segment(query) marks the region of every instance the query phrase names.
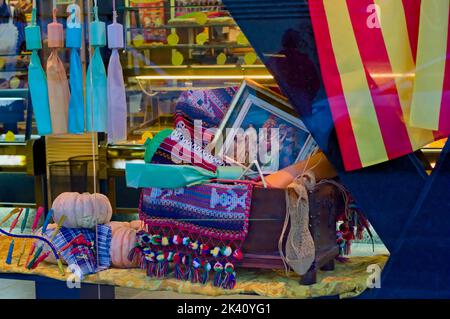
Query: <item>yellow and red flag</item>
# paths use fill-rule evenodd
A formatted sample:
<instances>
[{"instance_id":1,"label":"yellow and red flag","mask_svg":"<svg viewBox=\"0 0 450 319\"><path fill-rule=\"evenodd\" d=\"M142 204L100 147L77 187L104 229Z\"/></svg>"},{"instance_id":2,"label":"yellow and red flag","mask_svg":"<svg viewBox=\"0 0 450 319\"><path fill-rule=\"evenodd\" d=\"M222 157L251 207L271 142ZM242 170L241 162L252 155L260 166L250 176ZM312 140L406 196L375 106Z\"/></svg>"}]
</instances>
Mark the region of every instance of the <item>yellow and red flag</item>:
<instances>
[{"instance_id":1,"label":"yellow and red flag","mask_svg":"<svg viewBox=\"0 0 450 319\"><path fill-rule=\"evenodd\" d=\"M310 12L324 82L344 164L346 170L353 170L390 160L410 153L442 136L433 130L414 127L409 124L415 75L415 60L419 28L420 0L308 0Z\"/></svg>"},{"instance_id":2,"label":"yellow and red flag","mask_svg":"<svg viewBox=\"0 0 450 319\"><path fill-rule=\"evenodd\" d=\"M421 2L419 35L418 42L418 50L416 66L416 77L411 108L410 123L413 126L445 132L450 132L450 63L447 59L447 55L450 54L449 25L450 1L446 0L427 0Z\"/></svg>"}]
</instances>

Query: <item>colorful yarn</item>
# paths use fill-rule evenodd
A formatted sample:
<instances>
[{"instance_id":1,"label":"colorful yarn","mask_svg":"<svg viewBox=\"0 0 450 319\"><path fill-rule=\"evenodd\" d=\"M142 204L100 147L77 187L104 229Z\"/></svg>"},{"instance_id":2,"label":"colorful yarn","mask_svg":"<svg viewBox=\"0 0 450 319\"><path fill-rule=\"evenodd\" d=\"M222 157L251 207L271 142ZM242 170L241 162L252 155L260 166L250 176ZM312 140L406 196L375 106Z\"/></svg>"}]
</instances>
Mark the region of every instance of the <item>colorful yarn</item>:
<instances>
[{"instance_id":1,"label":"colorful yarn","mask_svg":"<svg viewBox=\"0 0 450 319\"><path fill-rule=\"evenodd\" d=\"M228 257L232 254L232 250L231 247L227 246L226 247L222 247L220 250L220 254L224 256Z\"/></svg>"},{"instance_id":2,"label":"colorful yarn","mask_svg":"<svg viewBox=\"0 0 450 319\"><path fill-rule=\"evenodd\" d=\"M194 258L194 259L192 262L193 274L191 280L192 283L196 283L200 282L199 269L201 267L201 263L199 258Z\"/></svg>"},{"instance_id":3,"label":"colorful yarn","mask_svg":"<svg viewBox=\"0 0 450 319\"><path fill-rule=\"evenodd\" d=\"M161 241L161 245L164 246L169 246L170 242L169 244L169 239L166 237L162 237Z\"/></svg>"},{"instance_id":4,"label":"colorful yarn","mask_svg":"<svg viewBox=\"0 0 450 319\"><path fill-rule=\"evenodd\" d=\"M232 257L233 255L233 259L234 258L238 261L239 261L243 259L243 254L241 250L240 249L236 249L233 253Z\"/></svg>"},{"instance_id":5,"label":"colorful yarn","mask_svg":"<svg viewBox=\"0 0 450 319\"><path fill-rule=\"evenodd\" d=\"M219 247L215 247L212 251L211 249L211 254L212 256L217 258L218 257L220 253L220 249Z\"/></svg>"},{"instance_id":6,"label":"colorful yarn","mask_svg":"<svg viewBox=\"0 0 450 319\"><path fill-rule=\"evenodd\" d=\"M212 268L211 264L207 261L204 264L203 268L202 283L202 284L206 284L209 278L209 274Z\"/></svg>"},{"instance_id":7,"label":"colorful yarn","mask_svg":"<svg viewBox=\"0 0 450 319\"><path fill-rule=\"evenodd\" d=\"M232 263L228 262L229 263L226 263L224 268L225 276L223 280L222 281L221 286L226 289L233 289L236 283L235 275L234 270L234 266Z\"/></svg>"},{"instance_id":8,"label":"colorful yarn","mask_svg":"<svg viewBox=\"0 0 450 319\"><path fill-rule=\"evenodd\" d=\"M210 253L209 246L205 244L201 244L200 247L200 251L202 256L205 256L209 254Z\"/></svg>"},{"instance_id":9,"label":"colorful yarn","mask_svg":"<svg viewBox=\"0 0 450 319\"><path fill-rule=\"evenodd\" d=\"M223 267L221 263L220 262L216 262L213 268L215 272L214 280L213 282L214 286L219 287L222 285L222 277Z\"/></svg>"}]
</instances>

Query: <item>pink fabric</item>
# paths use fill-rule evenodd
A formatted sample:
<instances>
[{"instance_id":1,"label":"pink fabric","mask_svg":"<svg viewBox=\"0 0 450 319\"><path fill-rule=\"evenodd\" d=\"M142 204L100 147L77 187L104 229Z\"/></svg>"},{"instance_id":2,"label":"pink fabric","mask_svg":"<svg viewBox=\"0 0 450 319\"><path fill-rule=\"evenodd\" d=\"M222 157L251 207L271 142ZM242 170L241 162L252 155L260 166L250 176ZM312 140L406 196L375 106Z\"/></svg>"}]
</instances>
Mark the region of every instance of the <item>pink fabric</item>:
<instances>
[{"instance_id":1,"label":"pink fabric","mask_svg":"<svg viewBox=\"0 0 450 319\"><path fill-rule=\"evenodd\" d=\"M53 49L47 61L47 74L48 92L52 126L53 130L53 134L63 134L67 133L68 127L68 110L70 95L69 87L67 77L64 66L59 57L56 49Z\"/></svg>"}]
</instances>

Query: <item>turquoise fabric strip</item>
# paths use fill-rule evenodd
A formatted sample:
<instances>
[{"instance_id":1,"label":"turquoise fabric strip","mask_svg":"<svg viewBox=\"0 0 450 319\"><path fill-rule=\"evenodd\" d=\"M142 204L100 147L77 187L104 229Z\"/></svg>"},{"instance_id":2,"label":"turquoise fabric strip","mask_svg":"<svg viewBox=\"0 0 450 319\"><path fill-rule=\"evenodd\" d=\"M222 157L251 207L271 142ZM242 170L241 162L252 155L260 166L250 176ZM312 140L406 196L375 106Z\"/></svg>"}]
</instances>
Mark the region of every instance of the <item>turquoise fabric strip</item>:
<instances>
[{"instance_id":1,"label":"turquoise fabric strip","mask_svg":"<svg viewBox=\"0 0 450 319\"><path fill-rule=\"evenodd\" d=\"M87 131L102 132L107 132L107 77L105 67L101 56L99 47L95 47L91 62L87 71L86 82L86 121ZM92 81L90 80L92 75Z\"/></svg>"},{"instance_id":2,"label":"turquoise fabric strip","mask_svg":"<svg viewBox=\"0 0 450 319\"><path fill-rule=\"evenodd\" d=\"M78 134L84 132L85 128L85 124L84 122L85 118L84 109L85 109L84 105L82 69L80 57L77 48L72 48L70 58L70 76L69 81L71 93L70 98L69 107L68 122L69 120L68 127L69 133Z\"/></svg>"},{"instance_id":3,"label":"turquoise fabric strip","mask_svg":"<svg viewBox=\"0 0 450 319\"><path fill-rule=\"evenodd\" d=\"M232 180L238 180L243 171L240 167L235 166L231 167L219 167L216 173L195 166L183 165L151 164L143 163L136 163L130 162L126 164L126 181L128 187L137 188L157 187L160 188L178 188L196 185L206 183L215 178L224 178Z\"/></svg>"},{"instance_id":4,"label":"turquoise fabric strip","mask_svg":"<svg viewBox=\"0 0 450 319\"><path fill-rule=\"evenodd\" d=\"M33 105L34 116L35 116L38 133L40 135L47 135L52 134L52 126L50 114L47 79L37 52L37 50L33 50L31 55L28 72L28 82L31 98Z\"/></svg>"}]
</instances>

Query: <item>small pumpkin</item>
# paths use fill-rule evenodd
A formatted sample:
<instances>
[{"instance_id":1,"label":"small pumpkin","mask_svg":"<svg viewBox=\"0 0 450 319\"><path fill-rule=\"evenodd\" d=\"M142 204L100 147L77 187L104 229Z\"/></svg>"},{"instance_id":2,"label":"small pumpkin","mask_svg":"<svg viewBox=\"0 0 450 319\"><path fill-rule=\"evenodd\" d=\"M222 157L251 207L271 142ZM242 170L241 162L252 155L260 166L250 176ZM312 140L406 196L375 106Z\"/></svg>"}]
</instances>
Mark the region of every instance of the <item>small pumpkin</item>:
<instances>
[{"instance_id":1,"label":"small pumpkin","mask_svg":"<svg viewBox=\"0 0 450 319\"><path fill-rule=\"evenodd\" d=\"M139 263L139 256L136 255L131 262L128 258L129 252L135 247L136 239L136 232L139 230L132 227L137 225L137 223L117 222L111 222L110 224L112 231L112 237L110 249L111 261L113 267L120 268L134 268L138 267Z\"/></svg>"},{"instance_id":2,"label":"small pumpkin","mask_svg":"<svg viewBox=\"0 0 450 319\"><path fill-rule=\"evenodd\" d=\"M112 214L112 208L108 198L102 194L97 194L70 192L66 192L59 195L53 202L52 207L54 213L53 217L55 221L59 220L63 214L66 216L63 226L69 228L94 228L98 224L106 224L111 220Z\"/></svg>"}]
</instances>

